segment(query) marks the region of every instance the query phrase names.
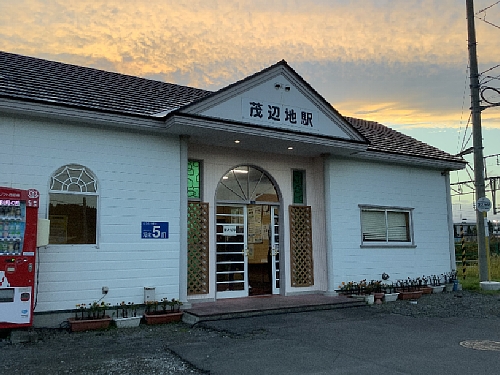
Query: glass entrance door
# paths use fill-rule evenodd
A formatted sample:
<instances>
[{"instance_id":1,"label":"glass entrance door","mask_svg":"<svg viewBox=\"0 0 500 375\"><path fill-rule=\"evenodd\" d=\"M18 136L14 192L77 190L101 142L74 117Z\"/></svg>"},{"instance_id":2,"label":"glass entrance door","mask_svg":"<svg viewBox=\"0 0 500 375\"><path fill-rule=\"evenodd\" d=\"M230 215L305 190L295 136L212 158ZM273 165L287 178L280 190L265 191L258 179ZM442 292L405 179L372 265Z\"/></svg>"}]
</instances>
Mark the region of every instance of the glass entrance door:
<instances>
[{"instance_id":1,"label":"glass entrance door","mask_svg":"<svg viewBox=\"0 0 500 375\"><path fill-rule=\"evenodd\" d=\"M280 294L280 259L279 255L280 245L279 217L279 206L271 206L271 214L270 237L270 247L271 251L270 255L271 268L271 272L272 294Z\"/></svg>"},{"instance_id":2,"label":"glass entrance door","mask_svg":"<svg viewBox=\"0 0 500 375\"><path fill-rule=\"evenodd\" d=\"M216 284L217 298L228 298L248 296L248 257L247 234L247 207L243 205L228 205L226 206L217 206L216 221Z\"/></svg>"}]
</instances>

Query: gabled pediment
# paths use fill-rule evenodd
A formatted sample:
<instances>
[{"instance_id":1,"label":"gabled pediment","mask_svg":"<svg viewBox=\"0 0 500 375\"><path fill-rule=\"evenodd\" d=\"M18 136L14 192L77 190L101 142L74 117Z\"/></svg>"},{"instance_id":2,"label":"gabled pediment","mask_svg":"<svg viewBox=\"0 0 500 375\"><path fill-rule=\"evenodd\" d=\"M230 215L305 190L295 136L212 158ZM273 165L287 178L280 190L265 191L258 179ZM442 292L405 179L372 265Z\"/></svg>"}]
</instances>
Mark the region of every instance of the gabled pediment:
<instances>
[{"instance_id":1,"label":"gabled pediment","mask_svg":"<svg viewBox=\"0 0 500 375\"><path fill-rule=\"evenodd\" d=\"M247 78L237 82L181 109L179 113L226 121L233 123L242 123L265 128L297 133L330 137L340 140L366 142L365 138L354 128L320 95L289 66L286 62L282 61Z\"/></svg>"}]
</instances>

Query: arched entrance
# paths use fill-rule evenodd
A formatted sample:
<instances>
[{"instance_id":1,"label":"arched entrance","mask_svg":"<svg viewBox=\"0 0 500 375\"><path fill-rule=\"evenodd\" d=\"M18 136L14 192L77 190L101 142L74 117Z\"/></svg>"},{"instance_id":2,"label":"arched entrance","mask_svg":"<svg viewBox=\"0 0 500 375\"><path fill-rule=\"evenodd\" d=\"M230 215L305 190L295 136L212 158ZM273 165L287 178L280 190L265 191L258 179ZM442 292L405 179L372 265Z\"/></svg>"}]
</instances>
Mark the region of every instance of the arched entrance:
<instances>
[{"instance_id":1,"label":"arched entrance","mask_svg":"<svg viewBox=\"0 0 500 375\"><path fill-rule=\"evenodd\" d=\"M221 179L217 187L216 198L216 288L217 298L243 297L248 295L271 294L279 294L280 282L280 265L279 254L280 244L279 195L277 187L268 174L259 168L247 165L242 165L229 170Z\"/></svg>"}]
</instances>

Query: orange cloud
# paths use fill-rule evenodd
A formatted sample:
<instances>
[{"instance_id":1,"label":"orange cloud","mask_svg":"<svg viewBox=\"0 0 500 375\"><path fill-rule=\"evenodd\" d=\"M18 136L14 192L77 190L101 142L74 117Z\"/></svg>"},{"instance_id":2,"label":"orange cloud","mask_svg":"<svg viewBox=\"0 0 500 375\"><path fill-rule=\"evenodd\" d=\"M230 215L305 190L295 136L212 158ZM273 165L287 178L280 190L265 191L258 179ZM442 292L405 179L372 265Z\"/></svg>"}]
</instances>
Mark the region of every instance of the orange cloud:
<instances>
[{"instance_id":1,"label":"orange cloud","mask_svg":"<svg viewBox=\"0 0 500 375\"><path fill-rule=\"evenodd\" d=\"M456 0L388 2L381 5L380 1L282 1L242 0L237 2L219 1L136 1L113 0L85 2L73 0L23 0L3 0L0 18L2 39L0 46L5 50L33 55L37 54L74 56L75 63L80 55L92 63L106 61L118 71L140 76L161 75L167 80L175 74L188 74L193 78L187 83L197 86L222 86L283 58L293 62L310 61L380 62L397 63L462 64L466 59L466 34L465 5L458 6ZM491 28L483 28L489 48L483 48L480 61L497 61L498 41L494 47Z\"/></svg>"}]
</instances>

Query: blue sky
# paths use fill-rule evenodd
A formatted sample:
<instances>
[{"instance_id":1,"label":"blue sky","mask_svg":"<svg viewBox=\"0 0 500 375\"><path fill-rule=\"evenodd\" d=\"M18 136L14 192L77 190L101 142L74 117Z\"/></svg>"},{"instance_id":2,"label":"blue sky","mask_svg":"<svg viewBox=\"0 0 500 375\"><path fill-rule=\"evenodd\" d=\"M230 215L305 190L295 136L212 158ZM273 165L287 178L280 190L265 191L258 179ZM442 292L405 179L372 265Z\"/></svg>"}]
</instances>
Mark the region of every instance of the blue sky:
<instances>
[{"instance_id":1,"label":"blue sky","mask_svg":"<svg viewBox=\"0 0 500 375\"><path fill-rule=\"evenodd\" d=\"M284 59L343 115L377 121L453 154L473 145L462 141L470 137L469 111L470 103L468 74L467 25L464 0L241 0L237 1L211 0L168 1L161 0L1 0L0 5L0 50L213 90L218 89ZM495 0L475 0L479 71L484 72L500 63L500 3ZM483 110L484 155L500 154L500 107ZM454 197L454 215L457 220L461 218L474 219L472 193ZM500 176L500 166L495 157L487 160L489 175ZM486 73L495 78L489 84L500 89L500 67ZM467 173L452 173L452 181L468 179Z\"/></svg>"}]
</instances>

